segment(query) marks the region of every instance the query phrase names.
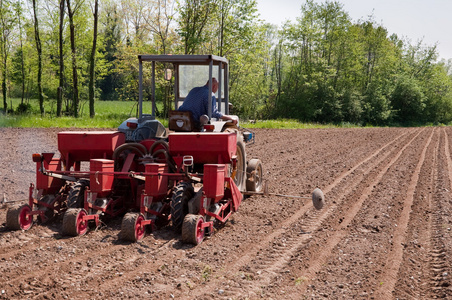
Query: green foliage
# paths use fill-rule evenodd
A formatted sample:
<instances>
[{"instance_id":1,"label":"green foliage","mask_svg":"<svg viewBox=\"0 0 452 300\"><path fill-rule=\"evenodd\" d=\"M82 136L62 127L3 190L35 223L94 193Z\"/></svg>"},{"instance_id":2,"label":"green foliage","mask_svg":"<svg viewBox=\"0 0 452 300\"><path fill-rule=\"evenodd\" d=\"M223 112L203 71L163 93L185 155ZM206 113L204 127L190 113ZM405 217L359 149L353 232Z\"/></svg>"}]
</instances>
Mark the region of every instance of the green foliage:
<instances>
[{"instance_id":1,"label":"green foliage","mask_svg":"<svg viewBox=\"0 0 452 300\"><path fill-rule=\"evenodd\" d=\"M30 103L20 103L17 108L16 112L19 114L25 114L31 112L32 108L32 107Z\"/></svg>"},{"instance_id":2,"label":"green foliage","mask_svg":"<svg viewBox=\"0 0 452 300\"><path fill-rule=\"evenodd\" d=\"M409 122L422 121L424 118L425 100L425 96L420 85L418 83L416 79L405 76L402 76L397 82L394 89L393 93L391 95L391 102L395 111L395 115L394 120L400 122Z\"/></svg>"},{"instance_id":3,"label":"green foliage","mask_svg":"<svg viewBox=\"0 0 452 300\"><path fill-rule=\"evenodd\" d=\"M45 101L45 109L48 113L42 117L35 116L39 113L39 102L35 99L31 100L28 104L21 104L19 99L11 99L12 105L17 111L21 110L24 105L27 107L27 114L18 114L0 115L0 127L59 127L63 128L68 127L93 128L117 128L122 122L131 117L136 117L136 102L114 101L98 101L95 103L96 115L93 119L89 117L89 110L86 104L83 108L79 118L67 116L57 118L55 112L55 100ZM142 109L146 112L150 112L150 103L145 102ZM160 120L166 127L168 123L166 117Z\"/></svg>"},{"instance_id":4,"label":"green foliage","mask_svg":"<svg viewBox=\"0 0 452 300\"><path fill-rule=\"evenodd\" d=\"M274 108L273 116L294 118L306 121L385 125L394 122L450 122L451 110L450 86L452 82L445 65L436 63L436 47L426 47L421 43L411 45L399 39L394 35L388 37L388 32L383 26L376 23L371 16L368 20L353 23L339 2L329 1L322 3L307 1L301 10L301 16L295 23L287 22L279 33L283 46L274 57L274 68L280 72L280 77L273 80L271 84L280 87L274 97L269 98Z\"/></svg>"},{"instance_id":5,"label":"green foliage","mask_svg":"<svg viewBox=\"0 0 452 300\"><path fill-rule=\"evenodd\" d=\"M259 18L256 0L208 0L122 1L102 0L100 4L100 15L96 59L95 98L105 100L118 99L125 102L127 108L105 114L102 101L96 100L96 112L102 116L120 119L136 112L136 102L138 98L138 54L211 54L223 56L229 60L230 100L234 106L234 113L245 119L292 119L307 123L383 125L396 124L449 124L452 120L452 60L439 62L436 45L427 46L421 41L413 43L392 34L372 16L364 20L353 21L339 1L305 1L295 22L287 22L279 28L262 22ZM23 1L3 0L0 9L0 18L5 22L0 31L0 75L4 111L31 114L40 113L31 99L39 97L37 82L38 64L32 14L24 13L28 7ZM59 83L59 6L44 0L37 2L40 36L42 43L42 91L44 102L44 118L55 117L57 90ZM73 0L76 52L80 104L79 111L83 120L88 112L88 90L89 60L93 38L92 2ZM63 89L63 116L73 110L73 90L69 25L66 8L63 37L64 84ZM156 91L157 115L164 118L172 107L172 81L163 81L163 70L169 66L156 66ZM150 81L150 68L144 70L144 98L147 103L151 100ZM19 97L24 104L20 108L13 99L13 106L9 108L10 98Z\"/></svg>"},{"instance_id":6,"label":"green foliage","mask_svg":"<svg viewBox=\"0 0 452 300\"><path fill-rule=\"evenodd\" d=\"M250 122L251 121L245 122L240 122L240 126L247 128L259 128L280 129L298 129L321 128L331 128L340 127L342 126L331 124L307 123L300 122L296 120L290 119L279 119L275 120L257 120ZM353 127L349 123L342 127Z\"/></svg>"}]
</instances>

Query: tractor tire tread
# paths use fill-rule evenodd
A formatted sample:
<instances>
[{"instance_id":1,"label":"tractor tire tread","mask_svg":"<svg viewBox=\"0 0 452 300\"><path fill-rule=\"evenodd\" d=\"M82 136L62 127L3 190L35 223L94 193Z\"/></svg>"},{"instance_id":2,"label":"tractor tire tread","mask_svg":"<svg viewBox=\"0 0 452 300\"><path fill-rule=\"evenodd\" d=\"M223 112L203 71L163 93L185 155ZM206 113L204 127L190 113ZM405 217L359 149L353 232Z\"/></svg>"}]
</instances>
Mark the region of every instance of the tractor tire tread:
<instances>
[{"instance_id":1,"label":"tractor tire tread","mask_svg":"<svg viewBox=\"0 0 452 300\"><path fill-rule=\"evenodd\" d=\"M82 208L84 203L84 192L86 188L89 184L89 182L85 181L77 181L71 188L68 194L67 207L70 208Z\"/></svg>"},{"instance_id":2,"label":"tractor tire tread","mask_svg":"<svg viewBox=\"0 0 452 300\"><path fill-rule=\"evenodd\" d=\"M236 185L240 191L246 191L246 153L245 144L243 140L243 135L238 133L237 136L237 154L238 158L237 165L237 171L235 176L234 181Z\"/></svg>"},{"instance_id":3,"label":"tractor tire tread","mask_svg":"<svg viewBox=\"0 0 452 300\"><path fill-rule=\"evenodd\" d=\"M194 190L191 184L187 182L180 182L176 187L173 193L171 201L171 215L172 225L175 230L180 232L184 219L184 218L188 211L187 206L188 206L188 202L194 195Z\"/></svg>"}]
</instances>

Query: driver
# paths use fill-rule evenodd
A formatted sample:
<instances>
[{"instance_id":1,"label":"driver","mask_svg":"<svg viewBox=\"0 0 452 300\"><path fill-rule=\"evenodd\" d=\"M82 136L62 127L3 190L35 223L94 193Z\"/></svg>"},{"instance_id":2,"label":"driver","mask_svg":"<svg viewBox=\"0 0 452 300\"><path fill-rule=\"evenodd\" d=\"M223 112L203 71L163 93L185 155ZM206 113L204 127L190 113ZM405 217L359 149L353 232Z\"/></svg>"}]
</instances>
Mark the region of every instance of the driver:
<instances>
[{"instance_id":1,"label":"driver","mask_svg":"<svg viewBox=\"0 0 452 300\"><path fill-rule=\"evenodd\" d=\"M208 80L207 83L203 86L193 88L188 94L183 103L178 109L180 111L191 111L195 124L195 128L200 128L208 122L208 114L209 84ZM218 89L218 82L216 78L212 78L212 112L211 116L225 121L231 120L233 125L237 125L237 120L229 115L225 115L218 111L216 105L216 99L214 95Z\"/></svg>"}]
</instances>

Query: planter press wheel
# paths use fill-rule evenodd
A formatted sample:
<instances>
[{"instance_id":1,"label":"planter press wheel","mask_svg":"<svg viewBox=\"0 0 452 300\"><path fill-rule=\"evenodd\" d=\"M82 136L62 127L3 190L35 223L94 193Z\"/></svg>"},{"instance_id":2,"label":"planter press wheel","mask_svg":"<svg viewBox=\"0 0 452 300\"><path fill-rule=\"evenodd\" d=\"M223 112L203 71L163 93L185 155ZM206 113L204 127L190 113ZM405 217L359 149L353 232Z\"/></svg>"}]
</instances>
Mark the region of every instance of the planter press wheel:
<instances>
[{"instance_id":1,"label":"planter press wheel","mask_svg":"<svg viewBox=\"0 0 452 300\"><path fill-rule=\"evenodd\" d=\"M202 227L204 220L203 216L191 214L187 214L184 219L182 227L182 241L186 243L190 243L195 245L199 245L203 241L204 237L204 230Z\"/></svg>"},{"instance_id":2,"label":"planter press wheel","mask_svg":"<svg viewBox=\"0 0 452 300\"><path fill-rule=\"evenodd\" d=\"M63 219L63 224L62 231L63 235L76 236L83 235L87 232L88 228L88 221L83 221L83 217L87 215L86 209L76 208L69 208L65 213Z\"/></svg>"},{"instance_id":3,"label":"planter press wheel","mask_svg":"<svg viewBox=\"0 0 452 300\"><path fill-rule=\"evenodd\" d=\"M192 185L188 182L181 182L177 184L177 185L172 195L171 204L171 215L172 225L175 230L180 232L182 225L183 225L184 219L188 212L188 202L194 195L194 190Z\"/></svg>"},{"instance_id":4,"label":"planter press wheel","mask_svg":"<svg viewBox=\"0 0 452 300\"><path fill-rule=\"evenodd\" d=\"M246 185L246 159L245 144L243 141L243 135L238 132L237 135L237 151L236 149L237 162L236 166L237 168L235 172L233 170L232 178L234 182L240 191L245 191Z\"/></svg>"},{"instance_id":5,"label":"planter press wheel","mask_svg":"<svg viewBox=\"0 0 452 300\"><path fill-rule=\"evenodd\" d=\"M31 228L33 223L33 216L28 214L31 212L31 208L27 203L26 205L18 206L8 209L7 213L6 226L10 229L14 230L18 230L20 229L25 231Z\"/></svg>"},{"instance_id":6,"label":"planter press wheel","mask_svg":"<svg viewBox=\"0 0 452 300\"><path fill-rule=\"evenodd\" d=\"M54 211L54 203L52 207L53 208L51 208L44 206L38 206L38 210L40 210L44 211L44 218L42 218L39 214L37 217L38 221L43 224L47 223L47 222L53 218L55 214ZM54 198L54 196L52 195L44 195L41 199L40 201L45 203L50 204L53 202Z\"/></svg>"},{"instance_id":7,"label":"planter press wheel","mask_svg":"<svg viewBox=\"0 0 452 300\"><path fill-rule=\"evenodd\" d=\"M246 171L247 178L246 179L246 190L252 192L261 192L263 185L263 175L262 164L260 160L258 159L251 159L248 163L248 165Z\"/></svg>"},{"instance_id":8,"label":"planter press wheel","mask_svg":"<svg viewBox=\"0 0 452 300\"><path fill-rule=\"evenodd\" d=\"M141 224L145 219L143 215L138 213L127 213L123 218L122 222L121 227L120 235L121 239L133 242L136 242L142 239L145 235L145 227Z\"/></svg>"},{"instance_id":9,"label":"planter press wheel","mask_svg":"<svg viewBox=\"0 0 452 300\"><path fill-rule=\"evenodd\" d=\"M71 187L68 194L67 207L70 208L83 208L84 202L85 190L88 185L89 187L89 181L85 180L79 180L73 185Z\"/></svg>"}]
</instances>

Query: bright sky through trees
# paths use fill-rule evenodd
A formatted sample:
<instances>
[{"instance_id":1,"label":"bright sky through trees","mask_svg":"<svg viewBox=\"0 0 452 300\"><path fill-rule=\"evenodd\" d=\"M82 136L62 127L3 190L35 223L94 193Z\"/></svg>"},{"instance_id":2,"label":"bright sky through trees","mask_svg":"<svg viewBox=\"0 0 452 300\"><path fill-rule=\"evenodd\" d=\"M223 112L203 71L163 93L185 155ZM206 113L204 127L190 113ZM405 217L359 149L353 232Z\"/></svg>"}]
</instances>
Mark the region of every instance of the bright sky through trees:
<instances>
[{"instance_id":1,"label":"bright sky through trees","mask_svg":"<svg viewBox=\"0 0 452 300\"><path fill-rule=\"evenodd\" d=\"M389 34L396 33L400 38L404 37L410 39L413 44L422 39L424 43L429 46L438 45L438 52L441 58L448 59L452 59L452 40L450 37L450 31L452 27L452 19L450 15L452 11L452 0L342 0L337 0L344 5L344 10L348 12L352 20L367 19L369 15L373 15L373 19L387 29ZM259 12L262 18L268 22L276 25L280 25L287 20L295 21L296 17L300 16L300 8L307 1L303 0L257 0ZM325 0L315 0L314 2L320 3L325 2Z\"/></svg>"}]
</instances>

